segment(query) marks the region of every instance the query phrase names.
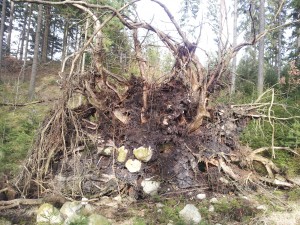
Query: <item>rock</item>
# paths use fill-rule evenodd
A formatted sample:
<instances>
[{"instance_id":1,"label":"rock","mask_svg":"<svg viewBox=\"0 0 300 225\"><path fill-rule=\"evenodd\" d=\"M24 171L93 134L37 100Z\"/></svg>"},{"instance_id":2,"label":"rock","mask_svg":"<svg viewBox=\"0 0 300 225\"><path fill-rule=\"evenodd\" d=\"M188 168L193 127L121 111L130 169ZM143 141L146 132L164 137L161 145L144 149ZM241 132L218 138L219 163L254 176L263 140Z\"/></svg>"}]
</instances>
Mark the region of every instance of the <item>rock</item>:
<instances>
[{"instance_id":1,"label":"rock","mask_svg":"<svg viewBox=\"0 0 300 225\"><path fill-rule=\"evenodd\" d=\"M218 203L218 199L216 198L212 198L211 200L210 198L210 203L214 203L212 204Z\"/></svg>"},{"instance_id":2,"label":"rock","mask_svg":"<svg viewBox=\"0 0 300 225\"><path fill-rule=\"evenodd\" d=\"M103 216L95 214L93 214L89 216L88 219L88 225L109 225L111 224L108 219Z\"/></svg>"},{"instance_id":3,"label":"rock","mask_svg":"<svg viewBox=\"0 0 300 225\"><path fill-rule=\"evenodd\" d=\"M81 209L83 205L82 206L81 202L72 202L68 201L64 203L60 210L60 212L65 219L72 217Z\"/></svg>"},{"instance_id":4,"label":"rock","mask_svg":"<svg viewBox=\"0 0 300 225\"><path fill-rule=\"evenodd\" d=\"M264 211L267 211L267 206L263 205L260 205L256 207L256 209Z\"/></svg>"},{"instance_id":5,"label":"rock","mask_svg":"<svg viewBox=\"0 0 300 225\"><path fill-rule=\"evenodd\" d=\"M160 182L154 181L148 180L150 179L146 179L141 182L141 186L143 187L143 190L146 194L153 195L157 194L158 190L160 186Z\"/></svg>"},{"instance_id":6,"label":"rock","mask_svg":"<svg viewBox=\"0 0 300 225\"><path fill-rule=\"evenodd\" d=\"M222 183L227 184L229 184L229 182L226 178L222 177L219 178L219 179Z\"/></svg>"},{"instance_id":7,"label":"rock","mask_svg":"<svg viewBox=\"0 0 300 225\"><path fill-rule=\"evenodd\" d=\"M82 215L80 215L74 214L73 216L68 218L64 221L63 225L69 225L73 224L72 225L76 224L80 225L78 224L87 224L88 220L88 218Z\"/></svg>"},{"instance_id":8,"label":"rock","mask_svg":"<svg viewBox=\"0 0 300 225\"><path fill-rule=\"evenodd\" d=\"M164 204L160 203L156 203L156 207L159 208L163 208L164 206Z\"/></svg>"},{"instance_id":9,"label":"rock","mask_svg":"<svg viewBox=\"0 0 300 225\"><path fill-rule=\"evenodd\" d=\"M142 165L140 161L136 159L130 159L125 163L125 167L129 170L128 171L132 173L140 171L141 167L141 165Z\"/></svg>"},{"instance_id":10,"label":"rock","mask_svg":"<svg viewBox=\"0 0 300 225\"><path fill-rule=\"evenodd\" d=\"M197 194L196 198L200 200L204 200L206 198L206 194Z\"/></svg>"},{"instance_id":11,"label":"rock","mask_svg":"<svg viewBox=\"0 0 300 225\"><path fill-rule=\"evenodd\" d=\"M83 197L81 201L82 206L83 205L87 205L88 203L88 198Z\"/></svg>"},{"instance_id":12,"label":"rock","mask_svg":"<svg viewBox=\"0 0 300 225\"><path fill-rule=\"evenodd\" d=\"M214 206L212 205L210 205L208 209L209 212L214 212L215 210Z\"/></svg>"},{"instance_id":13,"label":"rock","mask_svg":"<svg viewBox=\"0 0 300 225\"><path fill-rule=\"evenodd\" d=\"M184 209L179 212L179 216L188 224L199 224L201 220L201 216L197 208L192 204L187 204L184 208Z\"/></svg>"},{"instance_id":14,"label":"rock","mask_svg":"<svg viewBox=\"0 0 300 225\"><path fill-rule=\"evenodd\" d=\"M70 99L69 99L67 103L67 107L70 109L74 109L78 108L84 104L86 103L86 99L83 95L79 93L75 93L75 95L74 93Z\"/></svg>"},{"instance_id":15,"label":"rock","mask_svg":"<svg viewBox=\"0 0 300 225\"><path fill-rule=\"evenodd\" d=\"M107 156L111 156L113 151L114 151L114 147L109 147L111 146L103 148L101 149L103 150L99 151L99 148L97 148L99 153L102 155Z\"/></svg>"},{"instance_id":16,"label":"rock","mask_svg":"<svg viewBox=\"0 0 300 225\"><path fill-rule=\"evenodd\" d=\"M63 219L58 209L51 205L52 204L44 203L39 208L37 212L37 224L41 224L45 223L50 224L61 224L63 221Z\"/></svg>"},{"instance_id":17,"label":"rock","mask_svg":"<svg viewBox=\"0 0 300 225\"><path fill-rule=\"evenodd\" d=\"M12 222L9 221L3 218L0 218L0 225L12 225Z\"/></svg>"},{"instance_id":18,"label":"rock","mask_svg":"<svg viewBox=\"0 0 300 225\"><path fill-rule=\"evenodd\" d=\"M118 154L117 161L121 163L125 162L127 157L128 151L124 146L121 147L117 149Z\"/></svg>"},{"instance_id":19,"label":"rock","mask_svg":"<svg viewBox=\"0 0 300 225\"><path fill-rule=\"evenodd\" d=\"M153 154L153 150L149 147L150 148L140 147L133 150L133 152L134 156L139 160L144 162L148 162L151 158Z\"/></svg>"}]
</instances>

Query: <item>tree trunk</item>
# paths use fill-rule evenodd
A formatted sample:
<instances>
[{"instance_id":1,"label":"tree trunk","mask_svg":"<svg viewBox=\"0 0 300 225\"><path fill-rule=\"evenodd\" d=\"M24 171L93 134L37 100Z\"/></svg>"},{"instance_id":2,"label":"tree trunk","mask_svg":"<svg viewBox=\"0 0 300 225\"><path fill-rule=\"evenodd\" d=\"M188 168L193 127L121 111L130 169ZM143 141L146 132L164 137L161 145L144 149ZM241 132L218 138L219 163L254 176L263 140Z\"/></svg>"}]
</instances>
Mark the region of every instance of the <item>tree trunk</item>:
<instances>
[{"instance_id":1,"label":"tree trunk","mask_svg":"<svg viewBox=\"0 0 300 225\"><path fill-rule=\"evenodd\" d=\"M54 18L53 27L52 37L51 48L51 57L50 55L51 60L53 60L55 45L55 39L56 29L56 25L57 21L55 16Z\"/></svg>"},{"instance_id":2,"label":"tree trunk","mask_svg":"<svg viewBox=\"0 0 300 225\"><path fill-rule=\"evenodd\" d=\"M234 11L233 32L233 48L236 47L237 43L237 16L238 18L237 11L237 0L234 0ZM232 63L231 82L231 94L233 94L235 93L236 85L236 66L237 62L236 55L233 59Z\"/></svg>"},{"instance_id":3,"label":"tree trunk","mask_svg":"<svg viewBox=\"0 0 300 225\"><path fill-rule=\"evenodd\" d=\"M224 17L226 12L225 11L225 4L224 0L220 0L220 1L219 5L220 3L219 20L219 26L218 43L218 59L220 62L222 55L222 49L224 48L223 44L224 45L222 40L223 38L223 31L224 27L223 20Z\"/></svg>"},{"instance_id":4,"label":"tree trunk","mask_svg":"<svg viewBox=\"0 0 300 225\"><path fill-rule=\"evenodd\" d=\"M89 20L87 17L86 22L86 24L84 32L84 42L82 43L85 43L87 39L88 31L89 24ZM82 59L81 72L82 73L84 73L85 65L86 53L83 53Z\"/></svg>"},{"instance_id":5,"label":"tree trunk","mask_svg":"<svg viewBox=\"0 0 300 225\"><path fill-rule=\"evenodd\" d=\"M3 0L2 3L1 21L0 34L0 69L1 67L2 59L3 51L2 53L3 45L4 29L5 22L6 16L6 0Z\"/></svg>"},{"instance_id":6,"label":"tree trunk","mask_svg":"<svg viewBox=\"0 0 300 225\"><path fill-rule=\"evenodd\" d=\"M258 83L257 85L258 95L260 95L263 93L264 75L264 37L262 37L259 42L259 47L258 66ZM265 0L260 0L259 17L259 33L261 34L264 32L265 28L265 10L264 3L265 5Z\"/></svg>"},{"instance_id":7,"label":"tree trunk","mask_svg":"<svg viewBox=\"0 0 300 225\"><path fill-rule=\"evenodd\" d=\"M67 43L68 37L69 21L69 19L67 18L65 19L64 30L63 42L62 57L62 61L61 59L62 63L65 59L67 55L67 49L68 41Z\"/></svg>"},{"instance_id":8,"label":"tree trunk","mask_svg":"<svg viewBox=\"0 0 300 225\"><path fill-rule=\"evenodd\" d=\"M19 59L21 60L23 59L24 47L25 40L26 36L26 31L27 21L29 13L29 6L27 3L26 6L24 14L24 19L22 27L21 36L20 52L20 54Z\"/></svg>"},{"instance_id":9,"label":"tree trunk","mask_svg":"<svg viewBox=\"0 0 300 225\"><path fill-rule=\"evenodd\" d=\"M47 56L48 44L48 40L50 28L50 19L51 21L50 14L51 6L45 5L45 12L44 29L43 43L42 50L42 55L41 60L43 63L47 62Z\"/></svg>"},{"instance_id":10,"label":"tree trunk","mask_svg":"<svg viewBox=\"0 0 300 225\"><path fill-rule=\"evenodd\" d=\"M10 10L10 15L9 22L8 33L7 42L6 55L10 55L11 47L11 38L13 27L14 11L14 3L15 2L11 1Z\"/></svg>"},{"instance_id":11,"label":"tree trunk","mask_svg":"<svg viewBox=\"0 0 300 225\"><path fill-rule=\"evenodd\" d=\"M29 97L31 101L34 98L35 86L37 70L38 59L39 53L39 49L41 28L43 13L42 7L41 3L38 7L38 19L36 31L35 40L34 56L33 61L31 77L30 82L29 93Z\"/></svg>"},{"instance_id":12,"label":"tree trunk","mask_svg":"<svg viewBox=\"0 0 300 225\"><path fill-rule=\"evenodd\" d=\"M32 14L32 4L29 4L28 13L28 20L27 27L26 31L24 31L26 34L25 43L24 60L24 61L21 72L21 81L24 82L25 78L25 74L27 59L28 51L29 41L30 29Z\"/></svg>"},{"instance_id":13,"label":"tree trunk","mask_svg":"<svg viewBox=\"0 0 300 225\"><path fill-rule=\"evenodd\" d=\"M282 60L281 56L282 46L282 30L283 29L279 28L278 33L278 45L277 49L278 47L277 58L277 80L279 83L281 76L281 64ZM279 27L283 24L282 23L281 16L279 14L279 25L278 23Z\"/></svg>"}]
</instances>

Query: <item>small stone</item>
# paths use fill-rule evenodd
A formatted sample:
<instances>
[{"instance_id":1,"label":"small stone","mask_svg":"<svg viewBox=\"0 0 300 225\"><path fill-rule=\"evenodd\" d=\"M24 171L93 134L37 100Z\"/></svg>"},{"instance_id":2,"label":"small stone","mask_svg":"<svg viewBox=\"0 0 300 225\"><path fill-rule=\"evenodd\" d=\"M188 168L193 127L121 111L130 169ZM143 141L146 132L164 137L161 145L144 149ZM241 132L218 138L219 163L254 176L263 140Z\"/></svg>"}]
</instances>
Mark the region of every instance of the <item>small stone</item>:
<instances>
[{"instance_id":1,"label":"small stone","mask_svg":"<svg viewBox=\"0 0 300 225\"><path fill-rule=\"evenodd\" d=\"M117 161L121 163L125 162L127 157L128 151L129 150L125 149L125 146L123 146L117 149L118 154Z\"/></svg>"},{"instance_id":2,"label":"small stone","mask_svg":"<svg viewBox=\"0 0 300 225\"><path fill-rule=\"evenodd\" d=\"M88 219L88 225L111 225L111 224L108 219L103 216L95 214L93 214L89 216Z\"/></svg>"},{"instance_id":3,"label":"small stone","mask_svg":"<svg viewBox=\"0 0 300 225\"><path fill-rule=\"evenodd\" d=\"M149 147L150 148L140 147L138 148L133 150L133 153L135 157L139 160L144 162L148 162L151 158L153 154L153 150Z\"/></svg>"},{"instance_id":4,"label":"small stone","mask_svg":"<svg viewBox=\"0 0 300 225\"><path fill-rule=\"evenodd\" d=\"M263 205L260 205L256 207L258 210L267 211L267 206Z\"/></svg>"},{"instance_id":5,"label":"small stone","mask_svg":"<svg viewBox=\"0 0 300 225\"><path fill-rule=\"evenodd\" d=\"M156 203L156 207L159 208L163 208L164 206L164 204L160 203Z\"/></svg>"},{"instance_id":6,"label":"small stone","mask_svg":"<svg viewBox=\"0 0 300 225\"><path fill-rule=\"evenodd\" d=\"M214 212L215 210L214 206L212 205L210 205L208 209L209 212Z\"/></svg>"},{"instance_id":7,"label":"small stone","mask_svg":"<svg viewBox=\"0 0 300 225\"><path fill-rule=\"evenodd\" d=\"M62 207L61 206L60 212L66 220L67 217L68 218L69 218L73 216L81 209L83 205L79 202L73 202L67 201L69 202L65 202Z\"/></svg>"},{"instance_id":8,"label":"small stone","mask_svg":"<svg viewBox=\"0 0 300 225\"><path fill-rule=\"evenodd\" d=\"M37 212L37 221L36 219L37 224L41 224L45 223L50 224L59 224L63 222L63 219L58 209L53 206L53 205L47 203L43 203L39 208Z\"/></svg>"},{"instance_id":9,"label":"small stone","mask_svg":"<svg viewBox=\"0 0 300 225\"><path fill-rule=\"evenodd\" d=\"M229 184L229 182L226 178L222 177L219 178L219 179L222 183L227 184Z\"/></svg>"},{"instance_id":10,"label":"small stone","mask_svg":"<svg viewBox=\"0 0 300 225\"><path fill-rule=\"evenodd\" d=\"M160 213L162 212L162 209L158 209L157 212Z\"/></svg>"},{"instance_id":11,"label":"small stone","mask_svg":"<svg viewBox=\"0 0 300 225\"><path fill-rule=\"evenodd\" d=\"M184 209L179 212L179 216L188 224L199 224L201 220L201 216L197 208L192 204L187 204L184 208Z\"/></svg>"},{"instance_id":12,"label":"small stone","mask_svg":"<svg viewBox=\"0 0 300 225\"><path fill-rule=\"evenodd\" d=\"M125 164L125 166L128 170L129 172L134 173L140 171L141 167L141 165L142 165L140 161L136 159L129 159Z\"/></svg>"},{"instance_id":13,"label":"small stone","mask_svg":"<svg viewBox=\"0 0 300 225\"><path fill-rule=\"evenodd\" d=\"M83 95L79 93L75 93L71 98L70 97L67 103L67 107L70 109L74 109L78 108L86 103L86 99Z\"/></svg>"},{"instance_id":14,"label":"small stone","mask_svg":"<svg viewBox=\"0 0 300 225\"><path fill-rule=\"evenodd\" d=\"M88 198L83 197L81 201L82 206L83 205L87 205L88 203Z\"/></svg>"},{"instance_id":15,"label":"small stone","mask_svg":"<svg viewBox=\"0 0 300 225\"><path fill-rule=\"evenodd\" d=\"M210 198L210 203L214 203L212 204L218 203L218 199L216 198L212 198L211 200Z\"/></svg>"},{"instance_id":16,"label":"small stone","mask_svg":"<svg viewBox=\"0 0 300 225\"><path fill-rule=\"evenodd\" d=\"M202 193L204 194L197 194L196 198L200 200L204 200L206 198L206 194Z\"/></svg>"},{"instance_id":17,"label":"small stone","mask_svg":"<svg viewBox=\"0 0 300 225\"><path fill-rule=\"evenodd\" d=\"M160 182L148 180L149 179L146 179L141 182L141 186L143 187L143 190L146 194L153 195L157 194L158 190L160 186Z\"/></svg>"},{"instance_id":18,"label":"small stone","mask_svg":"<svg viewBox=\"0 0 300 225\"><path fill-rule=\"evenodd\" d=\"M114 150L114 147L109 146L107 147L108 146L102 147L103 146L98 146L97 149L97 153L101 155L107 156L111 156Z\"/></svg>"}]
</instances>

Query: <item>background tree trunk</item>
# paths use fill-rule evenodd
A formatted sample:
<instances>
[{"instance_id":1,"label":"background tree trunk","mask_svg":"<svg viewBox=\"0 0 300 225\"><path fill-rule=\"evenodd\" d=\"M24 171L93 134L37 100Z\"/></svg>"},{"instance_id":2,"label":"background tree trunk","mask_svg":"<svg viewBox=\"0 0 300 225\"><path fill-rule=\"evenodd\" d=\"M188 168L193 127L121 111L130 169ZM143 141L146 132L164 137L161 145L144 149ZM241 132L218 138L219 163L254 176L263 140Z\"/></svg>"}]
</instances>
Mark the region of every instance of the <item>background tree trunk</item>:
<instances>
[{"instance_id":1,"label":"background tree trunk","mask_svg":"<svg viewBox=\"0 0 300 225\"><path fill-rule=\"evenodd\" d=\"M65 59L67 55L67 50L68 40L67 42L68 38L68 34L69 24L69 19L67 18L65 19L64 28L63 44L62 55L62 61L61 59L62 63Z\"/></svg>"},{"instance_id":2,"label":"background tree trunk","mask_svg":"<svg viewBox=\"0 0 300 225\"><path fill-rule=\"evenodd\" d=\"M47 62L48 43L48 39L50 30L50 19L51 21L50 14L51 6L47 5L45 5L45 11L44 28L43 42L42 51L42 55L41 60L43 63Z\"/></svg>"},{"instance_id":3,"label":"background tree trunk","mask_svg":"<svg viewBox=\"0 0 300 225\"><path fill-rule=\"evenodd\" d=\"M43 13L43 8L41 4L38 7L38 19L35 38L34 56L33 60L31 77L30 82L29 93L29 97L31 101L34 98L35 86L37 70L38 58L39 52L39 48L41 28Z\"/></svg>"},{"instance_id":4,"label":"background tree trunk","mask_svg":"<svg viewBox=\"0 0 300 225\"><path fill-rule=\"evenodd\" d=\"M237 44L237 16L238 18L237 11L237 0L234 0L234 12L233 17L234 15L233 28L233 46L234 48ZM232 63L231 82L231 94L233 94L235 93L236 83L236 72L237 62L236 55L233 59Z\"/></svg>"},{"instance_id":5,"label":"background tree trunk","mask_svg":"<svg viewBox=\"0 0 300 225\"><path fill-rule=\"evenodd\" d=\"M258 66L258 82L257 87L258 93L260 96L263 92L264 78L264 37L262 37L259 42L259 47ZM265 0L260 0L259 17L259 33L262 34L265 30L265 10L264 3L265 5Z\"/></svg>"},{"instance_id":6,"label":"background tree trunk","mask_svg":"<svg viewBox=\"0 0 300 225\"><path fill-rule=\"evenodd\" d=\"M1 21L0 34L0 65L1 67L2 60L3 50L2 52L3 46L3 40L4 34L4 30L6 15L6 0L3 0L2 3Z\"/></svg>"},{"instance_id":7,"label":"background tree trunk","mask_svg":"<svg viewBox=\"0 0 300 225\"><path fill-rule=\"evenodd\" d=\"M25 15L22 27L21 36L20 52L20 54L19 59L21 60L23 59L24 47L25 40L26 36L26 30L27 22L29 14L29 6L27 3L26 6L24 14Z\"/></svg>"},{"instance_id":8,"label":"background tree trunk","mask_svg":"<svg viewBox=\"0 0 300 225\"><path fill-rule=\"evenodd\" d=\"M14 3L15 2L11 1L10 6L10 15L9 22L8 33L7 42L6 55L10 55L11 51L11 37L13 28L14 12Z\"/></svg>"},{"instance_id":9,"label":"background tree trunk","mask_svg":"<svg viewBox=\"0 0 300 225\"><path fill-rule=\"evenodd\" d=\"M29 4L28 9L28 20L27 27L26 31L24 31L26 34L25 43L24 58L24 62L22 67L21 76L21 81L24 82L25 78L25 73L27 61L28 50L29 42L30 29L32 14L32 4Z\"/></svg>"}]
</instances>

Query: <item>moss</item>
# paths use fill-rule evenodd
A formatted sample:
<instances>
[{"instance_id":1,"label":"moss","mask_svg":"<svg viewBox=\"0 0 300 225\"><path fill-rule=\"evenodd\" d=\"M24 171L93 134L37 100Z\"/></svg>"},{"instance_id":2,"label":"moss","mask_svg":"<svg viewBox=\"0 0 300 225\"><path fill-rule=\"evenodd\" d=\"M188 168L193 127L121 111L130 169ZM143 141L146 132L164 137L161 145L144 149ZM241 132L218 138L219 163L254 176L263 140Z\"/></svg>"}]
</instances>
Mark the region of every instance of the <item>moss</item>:
<instances>
[{"instance_id":1,"label":"moss","mask_svg":"<svg viewBox=\"0 0 300 225\"><path fill-rule=\"evenodd\" d=\"M288 200L292 201L296 201L300 199L300 188L295 188L291 190L288 192Z\"/></svg>"}]
</instances>

